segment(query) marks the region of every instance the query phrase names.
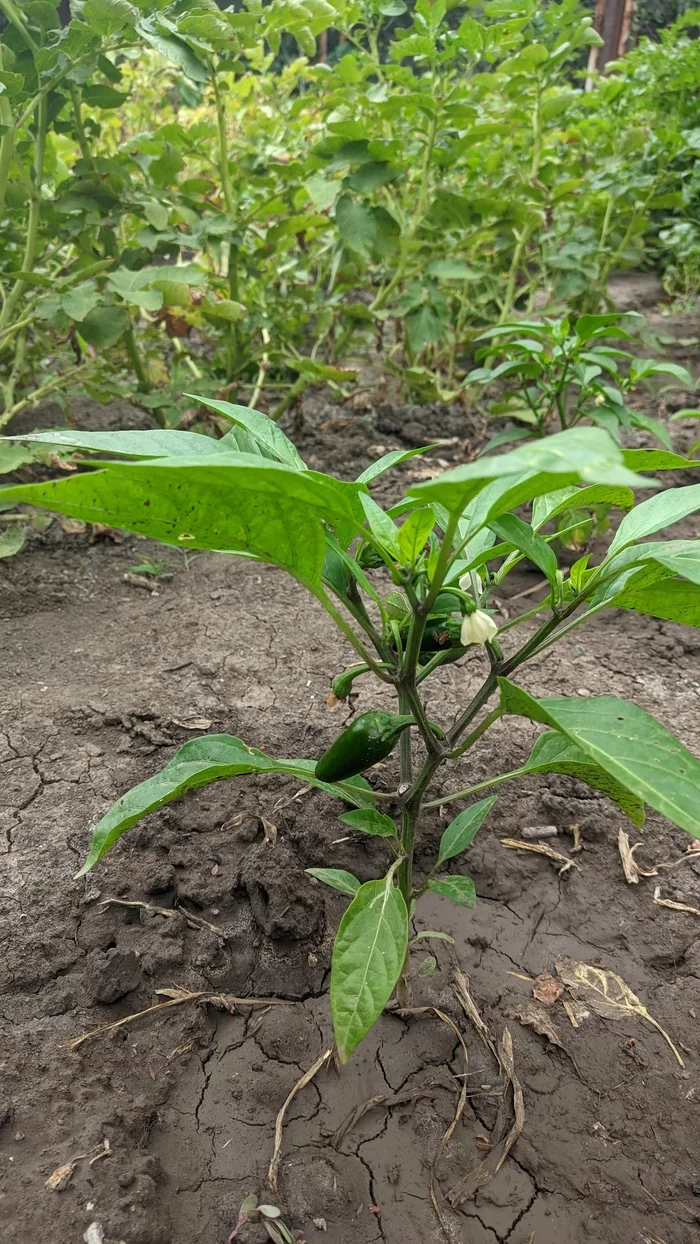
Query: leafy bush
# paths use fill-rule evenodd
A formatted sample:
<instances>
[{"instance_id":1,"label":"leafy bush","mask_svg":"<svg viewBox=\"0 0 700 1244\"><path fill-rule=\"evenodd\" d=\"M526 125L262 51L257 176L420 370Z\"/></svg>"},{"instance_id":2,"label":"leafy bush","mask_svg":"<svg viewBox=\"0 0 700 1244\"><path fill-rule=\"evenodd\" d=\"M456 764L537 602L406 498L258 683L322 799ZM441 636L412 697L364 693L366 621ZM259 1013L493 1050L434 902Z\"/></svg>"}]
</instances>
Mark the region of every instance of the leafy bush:
<instances>
[{"instance_id":1,"label":"leafy bush","mask_svg":"<svg viewBox=\"0 0 700 1244\"><path fill-rule=\"evenodd\" d=\"M531 307L537 292L586 312L599 310L610 271L650 259L672 264L671 286L694 290L694 242L673 227L697 224L698 47L679 22L659 46L645 43L588 93L581 89L586 46L599 37L576 0L538 7L535 0L492 0L478 20L463 6L418 0L410 15L401 1L310 0L220 11L214 1L76 0L66 29L47 0L0 0L0 11L11 18L0 45L0 218L3 223L0 326L0 428L32 400L82 391L98 398L124 394L126 384L163 427L193 414L180 393L194 384L203 396L245 391L255 405L263 388L278 411L315 379L341 385L353 377L342 368L349 351L381 344L384 360L419 397L457 391L471 339L486 325ZM317 36L329 26L342 34L330 61L314 64Z\"/></svg>"},{"instance_id":2,"label":"leafy bush","mask_svg":"<svg viewBox=\"0 0 700 1244\"><path fill-rule=\"evenodd\" d=\"M404 501L384 511L369 493L369 482L410 454L389 453L350 484L309 469L276 424L253 410L215 403L232 428L220 442L187 432L43 433L25 439L37 451L109 453L116 459L46 483L9 487L5 499L139 532L181 548L212 549L274 564L292 575L322 605L360 660L334 680L334 694L346 697L356 678L375 677L395 698L397 713L380 710L358 717L320 759L277 759L227 734L188 741L157 774L122 796L97 824L80 876L88 872L135 822L183 794L222 778L257 772L289 774L353 806L340 816L344 827L382 839L389 859L384 875L364 883L323 859L311 874L350 898L334 944L330 998L339 1056L345 1061L376 1021L396 988L400 1006L411 1000L410 912L426 889L469 908L477 901L470 876L453 869L495 804L494 794L472 803L472 797L525 773L564 773L606 794L637 825L642 825L647 805L700 838L700 762L660 723L639 707L614 697L534 697L512 679L524 665L607 607L700 626L700 540L663 539L664 529L700 509L700 484L662 490L655 479L638 473L688 467L685 459L665 450L622 450L602 427L574 427L411 486ZM430 795L434 777L464 756L496 722L515 714L544 726L525 764L461 790ZM557 564L550 527L564 510L588 510L603 503L625 514L600 564L583 557L568 572ZM547 599L528 613L499 624L495 602L505 578L524 557L536 564L550 585ZM437 723L428 718L423 686L446 662L466 661L472 685L454 721ZM425 811L459 802L467 804L443 832L436 858L427 874L415 875L414 854ZM398 746L401 771L394 790L371 784L363 772ZM527 617L547 614L526 637L517 632ZM635 505L637 488L652 489L651 497ZM527 522L514 512L529 506Z\"/></svg>"}]
</instances>

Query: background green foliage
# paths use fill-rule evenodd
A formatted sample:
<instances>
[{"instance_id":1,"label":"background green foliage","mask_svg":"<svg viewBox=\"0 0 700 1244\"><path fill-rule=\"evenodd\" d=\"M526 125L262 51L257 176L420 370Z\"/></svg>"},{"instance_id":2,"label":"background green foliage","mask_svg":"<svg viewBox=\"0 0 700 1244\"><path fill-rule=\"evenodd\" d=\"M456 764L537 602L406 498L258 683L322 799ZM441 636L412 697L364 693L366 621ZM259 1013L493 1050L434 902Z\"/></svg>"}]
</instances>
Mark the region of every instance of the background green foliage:
<instances>
[{"instance_id":1,"label":"background green foliage","mask_svg":"<svg viewBox=\"0 0 700 1244\"><path fill-rule=\"evenodd\" d=\"M481 328L532 306L535 296L580 311L600 310L611 270L646 262L662 265L669 294L691 299L700 284L699 44L687 36L698 11L690 11L656 43L645 41L589 93L582 89L588 45L597 39L588 13L572 0L539 8L535 0L488 0L476 9L419 0L410 13L402 0L280 0L221 11L213 1L73 0L71 22L62 30L53 2L0 0L7 22L0 47L0 296L0 426L38 394L134 395L165 426L179 423L191 404L179 396L184 388L222 397L242 390L254 406L264 386L268 403L279 409L316 378L342 385L350 355L380 342L384 359L419 397L454 390L468 365L468 346ZM317 62L318 36L328 30L329 60Z\"/></svg>"}]
</instances>

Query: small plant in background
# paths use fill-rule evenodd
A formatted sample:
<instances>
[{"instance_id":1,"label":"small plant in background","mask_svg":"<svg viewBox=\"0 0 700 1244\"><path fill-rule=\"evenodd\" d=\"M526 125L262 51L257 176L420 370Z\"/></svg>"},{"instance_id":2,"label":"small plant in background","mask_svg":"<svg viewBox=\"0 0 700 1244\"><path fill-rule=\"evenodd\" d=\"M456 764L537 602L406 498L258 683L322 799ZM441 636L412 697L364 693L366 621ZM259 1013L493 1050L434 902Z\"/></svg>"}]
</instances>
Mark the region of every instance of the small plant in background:
<instances>
[{"instance_id":1,"label":"small plant in background","mask_svg":"<svg viewBox=\"0 0 700 1244\"><path fill-rule=\"evenodd\" d=\"M576 319L522 320L502 324L479 335L477 341L488 341L475 355L486 364L468 373L464 385L478 385L484 389L498 382L503 391L486 406L489 416L515 420L522 426L498 432L485 449L532 437L543 437L554 428L573 428L585 420L605 429L618 441L623 429L637 428L652 433L669 451L672 447L668 431L659 421L627 404L627 397L641 383L654 376L671 376L685 388L691 389L694 381L686 368L671 362L637 357L616 343L636 341L626 329L642 316L612 313L600 315L583 315Z\"/></svg>"},{"instance_id":2,"label":"small plant in background","mask_svg":"<svg viewBox=\"0 0 700 1244\"><path fill-rule=\"evenodd\" d=\"M264 1227L268 1237L274 1244L296 1244L294 1236L282 1221L281 1212L278 1207L268 1204L258 1204L258 1199L254 1194L246 1197L240 1208L239 1215L236 1225L228 1238L227 1244L231 1244L238 1236L241 1227L248 1223L259 1223Z\"/></svg>"},{"instance_id":3,"label":"small plant in background","mask_svg":"<svg viewBox=\"0 0 700 1244\"><path fill-rule=\"evenodd\" d=\"M130 530L182 547L232 552L279 566L307 588L331 618L359 659L332 683L335 697L346 698L357 679L373 679L394 707L379 706L354 720L319 759L276 759L230 735L207 736L187 742L159 772L121 797L95 827L81 877L141 818L190 790L239 774L276 772L294 776L352 806L340 816L344 828L376 838L387 851L383 874L365 883L324 859L310 873L351 899L341 920L333 951L330 998L338 1055L344 1062L377 1020L395 989L402 1008L412 1002L411 922L414 906L426 890L472 908L477 894L460 861L497 800L494 794L473 802L472 797L526 773L559 773L578 778L606 794L639 826L647 805L700 838L700 763L662 724L634 704L612 697L532 696L513 679L524 665L609 606L700 627L700 540L648 538L700 509L700 484L661 490L655 479L637 473L687 467L687 459L664 450L622 450L604 428L579 426L523 443L501 456L485 457L410 488L402 502L384 511L369 493L370 482L411 454L392 451L351 483L309 469L279 427L258 411L215 403L233 426L220 442L183 432L43 433L25 439L33 448L108 453L119 459L48 482L8 487L5 499ZM456 789L434 791L435 778L457 765L495 724L514 714L545 726L523 766ZM602 562L593 566L585 555L568 570L557 563L551 526L564 511L587 511L599 505L614 506L625 514ZM521 616L500 622L496 602L507 575L526 557L540 569L550 586L546 601ZM425 691L447 662L464 662L464 702L451 721L436 721ZM442 834L436 855L425 871L415 868L426 812L455 803L465 804ZM397 749L399 782L380 784L371 768ZM654 489L649 499L634 505L637 488ZM519 628L534 615L539 620L525 637Z\"/></svg>"}]
</instances>

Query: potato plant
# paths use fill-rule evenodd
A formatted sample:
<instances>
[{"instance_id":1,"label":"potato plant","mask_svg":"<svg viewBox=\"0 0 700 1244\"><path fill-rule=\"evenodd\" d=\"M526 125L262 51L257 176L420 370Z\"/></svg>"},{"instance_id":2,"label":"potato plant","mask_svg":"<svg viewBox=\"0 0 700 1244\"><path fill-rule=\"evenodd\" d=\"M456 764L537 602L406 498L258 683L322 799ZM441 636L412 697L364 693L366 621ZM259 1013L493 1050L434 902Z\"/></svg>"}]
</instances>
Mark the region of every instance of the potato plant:
<instances>
[{"instance_id":1,"label":"potato plant","mask_svg":"<svg viewBox=\"0 0 700 1244\"><path fill-rule=\"evenodd\" d=\"M412 1002L411 919L414 905L427 890L471 908L476 889L460 861L497 799L472 797L525 773L564 773L584 781L609 797L639 827L647 805L700 838L700 764L663 724L632 703L613 697L532 696L516 681L522 667L607 607L626 609L700 626L700 540L663 539L664 529L700 509L700 485L661 489L656 479L641 472L687 467L686 459L664 450L622 450L603 428L577 427L459 467L409 488L403 501L384 511L371 495L370 482L412 453L390 452L351 483L309 469L275 422L250 409L214 401L214 408L233 425L220 442L188 432L42 433L24 439L33 450L109 454L109 462L82 457L83 468L66 478L6 488L3 499L139 532L180 548L216 550L277 565L309 590L347 641L358 660L333 680L334 694L345 698L358 678L375 680L394 696L395 712L379 708L357 717L320 758L277 759L231 735L211 735L187 742L159 772L122 796L97 823L80 877L89 872L132 824L192 789L239 774L278 772L308 783L352 806L339 816L345 827L382 839L388 858L383 875L364 883L324 859L310 872L351 899L334 940L330 1001L339 1056L345 1061L373 1025L395 991L401 1007ZM514 714L544 726L523 766L438 796L430 790L437 775L464 758L495 722ZM559 512L612 505L624 515L602 561L591 566L588 554L567 570L558 566L550 529ZM549 583L548 599L521 617L500 621L495 598L511 570L525 558L536 565ZM447 662L464 662L465 701L452 720L435 720L424 693ZM432 868L418 873L414 859L426 811L454 803L465 805L444 831ZM377 779L371 766L399 753L399 781ZM651 490L648 498L635 505L636 489Z\"/></svg>"}]
</instances>

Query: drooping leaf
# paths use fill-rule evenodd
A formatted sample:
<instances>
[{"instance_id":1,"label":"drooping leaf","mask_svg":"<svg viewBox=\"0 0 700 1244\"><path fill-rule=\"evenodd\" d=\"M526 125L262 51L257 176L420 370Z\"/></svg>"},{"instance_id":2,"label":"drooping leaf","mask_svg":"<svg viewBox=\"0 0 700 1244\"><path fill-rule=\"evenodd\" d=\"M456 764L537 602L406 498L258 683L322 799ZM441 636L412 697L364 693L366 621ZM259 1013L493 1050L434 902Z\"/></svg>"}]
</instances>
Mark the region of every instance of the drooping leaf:
<instances>
[{"instance_id":1,"label":"drooping leaf","mask_svg":"<svg viewBox=\"0 0 700 1244\"><path fill-rule=\"evenodd\" d=\"M340 1061L346 1062L360 1041L365 1037L381 1014L393 991L404 963L408 940L408 913L402 893L389 877L362 885L341 920L333 947L330 998L336 1044Z\"/></svg>"},{"instance_id":2,"label":"drooping leaf","mask_svg":"<svg viewBox=\"0 0 700 1244\"><path fill-rule=\"evenodd\" d=\"M354 897L360 887L360 882L352 874L345 870L333 868L307 868L306 873L343 894Z\"/></svg>"},{"instance_id":3,"label":"drooping leaf","mask_svg":"<svg viewBox=\"0 0 700 1244\"><path fill-rule=\"evenodd\" d=\"M507 712L525 716L548 725L564 734L594 762L634 795L695 837L700 837L700 761L661 723L638 706L615 697L603 696L584 700L573 697L549 697L538 700L505 679L499 679L503 703Z\"/></svg>"},{"instance_id":4,"label":"drooping leaf","mask_svg":"<svg viewBox=\"0 0 700 1244\"><path fill-rule=\"evenodd\" d=\"M7 498L78 518L140 533L180 547L236 552L279 565L308 587L319 585L326 548L325 523L334 527L345 544L361 525L363 516L358 497L363 486L344 483L315 472L297 470L280 463L243 454L219 454L193 459L172 458L109 463L106 468L37 484L13 486Z\"/></svg>"},{"instance_id":5,"label":"drooping leaf","mask_svg":"<svg viewBox=\"0 0 700 1244\"><path fill-rule=\"evenodd\" d=\"M700 467L700 460L689 459L666 450L640 449L636 450L626 449L623 453L623 459L627 467L634 471L644 472L649 471L660 471Z\"/></svg>"},{"instance_id":6,"label":"drooping leaf","mask_svg":"<svg viewBox=\"0 0 700 1244\"><path fill-rule=\"evenodd\" d=\"M299 470L307 470L306 465L293 444L276 423L265 414L240 405L197 396L193 394L184 394L202 405L223 415L237 426L242 428L269 451L279 461Z\"/></svg>"},{"instance_id":7,"label":"drooping leaf","mask_svg":"<svg viewBox=\"0 0 700 1244\"><path fill-rule=\"evenodd\" d=\"M206 83L209 79L209 72L199 60L185 41L173 35L166 35L156 28L156 19L149 17L136 22L136 31L152 47L181 68L188 77L199 83Z\"/></svg>"},{"instance_id":8,"label":"drooping leaf","mask_svg":"<svg viewBox=\"0 0 700 1244\"><path fill-rule=\"evenodd\" d=\"M182 746L161 770L123 795L105 814L94 828L88 855L77 876L82 876L91 870L123 833L150 812L157 810L191 790L195 790L219 780L251 773L277 772L289 774L304 782L346 799L350 797L344 789L342 794L333 786L319 781L314 777L315 760L278 760L230 735L209 735L190 740ZM352 784L357 792L357 801L361 802L363 782L355 777Z\"/></svg>"},{"instance_id":9,"label":"drooping leaf","mask_svg":"<svg viewBox=\"0 0 700 1244\"><path fill-rule=\"evenodd\" d=\"M447 898L463 907L472 908L476 905L476 893L474 884L471 878L464 876L452 876L448 876L432 878L427 884L428 889L443 897Z\"/></svg>"},{"instance_id":10,"label":"drooping leaf","mask_svg":"<svg viewBox=\"0 0 700 1244\"><path fill-rule=\"evenodd\" d=\"M343 823L358 831L374 836L378 836L387 839L397 837L397 827L392 819L371 807L365 807L342 814L339 818Z\"/></svg>"},{"instance_id":11,"label":"drooping leaf","mask_svg":"<svg viewBox=\"0 0 700 1244\"><path fill-rule=\"evenodd\" d=\"M472 843L481 825L497 800L497 796L492 796L469 806L454 819L444 832L441 838L437 862L437 866L465 851Z\"/></svg>"}]
</instances>

